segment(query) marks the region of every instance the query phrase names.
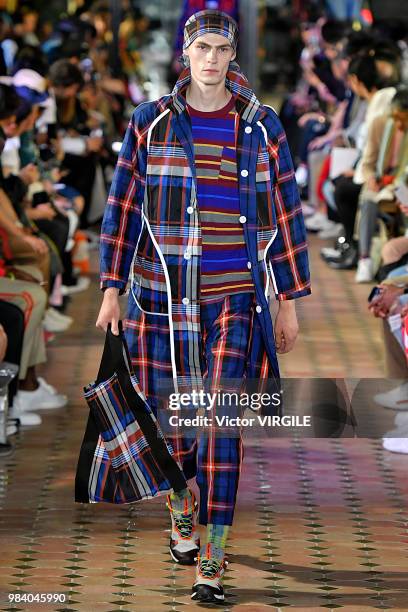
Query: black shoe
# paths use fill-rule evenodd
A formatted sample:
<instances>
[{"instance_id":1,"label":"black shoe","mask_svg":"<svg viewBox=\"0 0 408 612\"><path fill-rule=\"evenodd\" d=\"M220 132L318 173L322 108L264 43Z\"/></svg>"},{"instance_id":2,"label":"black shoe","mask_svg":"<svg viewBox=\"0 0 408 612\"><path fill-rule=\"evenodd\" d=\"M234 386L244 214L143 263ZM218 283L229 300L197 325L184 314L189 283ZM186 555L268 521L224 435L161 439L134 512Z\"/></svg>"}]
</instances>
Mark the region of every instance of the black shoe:
<instances>
[{"instance_id":1,"label":"black shoe","mask_svg":"<svg viewBox=\"0 0 408 612\"><path fill-rule=\"evenodd\" d=\"M202 602L209 603L224 603L224 591L222 583L224 573L228 563L225 558L212 558L206 554L211 554L211 546L202 546L203 557L198 553L198 560L196 572L196 580L192 588L191 599Z\"/></svg>"},{"instance_id":2,"label":"black shoe","mask_svg":"<svg viewBox=\"0 0 408 612\"><path fill-rule=\"evenodd\" d=\"M357 267L358 259L358 251L354 247L350 246L341 258L331 259L326 259L326 263L333 269L347 269L345 270L353 269Z\"/></svg>"}]
</instances>

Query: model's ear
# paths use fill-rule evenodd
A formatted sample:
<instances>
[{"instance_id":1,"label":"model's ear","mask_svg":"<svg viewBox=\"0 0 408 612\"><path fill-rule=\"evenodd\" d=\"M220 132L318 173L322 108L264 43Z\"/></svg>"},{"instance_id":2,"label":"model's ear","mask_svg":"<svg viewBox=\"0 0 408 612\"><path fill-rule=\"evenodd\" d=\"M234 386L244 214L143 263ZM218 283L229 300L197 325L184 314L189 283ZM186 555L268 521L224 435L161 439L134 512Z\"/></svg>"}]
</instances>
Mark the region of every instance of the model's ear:
<instances>
[{"instance_id":1,"label":"model's ear","mask_svg":"<svg viewBox=\"0 0 408 612\"><path fill-rule=\"evenodd\" d=\"M235 51L234 51L230 61L232 62L236 59L236 55L237 55Z\"/></svg>"}]
</instances>

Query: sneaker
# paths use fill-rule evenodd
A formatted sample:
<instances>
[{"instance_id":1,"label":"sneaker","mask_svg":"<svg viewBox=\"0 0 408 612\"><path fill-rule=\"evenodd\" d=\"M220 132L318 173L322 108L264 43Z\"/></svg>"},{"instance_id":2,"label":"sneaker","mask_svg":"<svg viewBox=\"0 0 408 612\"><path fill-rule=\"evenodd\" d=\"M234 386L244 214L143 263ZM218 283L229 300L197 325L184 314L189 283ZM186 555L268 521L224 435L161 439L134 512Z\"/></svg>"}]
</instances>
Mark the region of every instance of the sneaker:
<instances>
[{"instance_id":1,"label":"sneaker","mask_svg":"<svg viewBox=\"0 0 408 612\"><path fill-rule=\"evenodd\" d=\"M13 402L20 410L24 411L44 409L54 409L63 407L67 404L68 398L64 395L48 391L41 383L35 391L27 391L19 390Z\"/></svg>"},{"instance_id":2,"label":"sneaker","mask_svg":"<svg viewBox=\"0 0 408 612\"><path fill-rule=\"evenodd\" d=\"M314 232L318 232L325 229L331 228L336 224L332 221L329 220L325 214L320 212L316 212L315 214L305 219L305 225L307 230Z\"/></svg>"},{"instance_id":3,"label":"sneaker","mask_svg":"<svg viewBox=\"0 0 408 612\"><path fill-rule=\"evenodd\" d=\"M56 309L52 307L47 308L47 312L54 320L58 321L67 325L71 325L73 322L73 318L69 316L63 314Z\"/></svg>"},{"instance_id":4,"label":"sneaker","mask_svg":"<svg viewBox=\"0 0 408 612\"><path fill-rule=\"evenodd\" d=\"M8 415L10 419L17 419L22 427L40 425L42 421L41 417L38 414L21 409L21 406L16 402L17 396L13 399L13 406L9 408Z\"/></svg>"},{"instance_id":5,"label":"sneaker","mask_svg":"<svg viewBox=\"0 0 408 612\"><path fill-rule=\"evenodd\" d=\"M392 452L404 454L408 454L408 437L402 438L389 438L383 438L382 444L384 449Z\"/></svg>"},{"instance_id":6,"label":"sneaker","mask_svg":"<svg viewBox=\"0 0 408 612\"><path fill-rule=\"evenodd\" d=\"M342 232L343 228L342 224L338 223L334 223L331 227L327 227L323 229L318 232L318 236L320 239L324 239L337 238L337 237L341 231Z\"/></svg>"},{"instance_id":7,"label":"sneaker","mask_svg":"<svg viewBox=\"0 0 408 612\"><path fill-rule=\"evenodd\" d=\"M301 204L302 208L302 212L304 217L309 217L315 214L316 210L316 208L306 202L302 202Z\"/></svg>"},{"instance_id":8,"label":"sneaker","mask_svg":"<svg viewBox=\"0 0 408 612\"><path fill-rule=\"evenodd\" d=\"M408 410L408 383L405 383L387 392L377 394L372 398L376 403L384 407L396 410Z\"/></svg>"},{"instance_id":9,"label":"sneaker","mask_svg":"<svg viewBox=\"0 0 408 612\"><path fill-rule=\"evenodd\" d=\"M213 548L211 544L207 544L201 548L198 554L197 559L196 580L193 585L192 590L191 599L198 601L212 603L224 602L224 591L222 583L222 579L228 564L222 551L222 556L214 553L221 551Z\"/></svg>"},{"instance_id":10,"label":"sneaker","mask_svg":"<svg viewBox=\"0 0 408 612\"><path fill-rule=\"evenodd\" d=\"M320 251L321 258L322 257L325 261L327 258L334 259L339 259L343 256L343 251L332 247L323 247Z\"/></svg>"},{"instance_id":11,"label":"sneaker","mask_svg":"<svg viewBox=\"0 0 408 612\"><path fill-rule=\"evenodd\" d=\"M66 331L70 327L71 323L67 323L57 319L50 313L50 309L48 309L45 314L43 321L43 326L46 332L54 333Z\"/></svg>"},{"instance_id":12,"label":"sneaker","mask_svg":"<svg viewBox=\"0 0 408 612\"><path fill-rule=\"evenodd\" d=\"M340 257L336 256L335 258L327 257L323 257L326 262L331 268L336 269L343 269L347 270L351 269L356 268L358 261L358 251L354 246L350 245L347 249L343 250Z\"/></svg>"},{"instance_id":13,"label":"sneaker","mask_svg":"<svg viewBox=\"0 0 408 612\"><path fill-rule=\"evenodd\" d=\"M367 257L363 258L360 258L358 262L356 275L355 278L355 283L367 283L372 281L374 276L373 271L373 267L371 258Z\"/></svg>"},{"instance_id":14,"label":"sneaker","mask_svg":"<svg viewBox=\"0 0 408 612\"><path fill-rule=\"evenodd\" d=\"M6 429L6 433L7 437L10 436L15 435L18 431L18 426L13 423L9 423L11 424L7 424Z\"/></svg>"},{"instance_id":15,"label":"sneaker","mask_svg":"<svg viewBox=\"0 0 408 612\"><path fill-rule=\"evenodd\" d=\"M170 553L174 561L183 565L194 565L200 546L199 534L197 528L198 503L193 493L191 492L192 498L191 500L193 512L179 511L173 509L170 496L168 494L166 505L169 509L172 523L172 530L169 547Z\"/></svg>"},{"instance_id":16,"label":"sneaker","mask_svg":"<svg viewBox=\"0 0 408 612\"><path fill-rule=\"evenodd\" d=\"M303 187L307 185L308 177L308 173L307 166L303 164L300 164L296 170L295 175L296 182L299 187Z\"/></svg>"},{"instance_id":17,"label":"sneaker","mask_svg":"<svg viewBox=\"0 0 408 612\"><path fill-rule=\"evenodd\" d=\"M70 295L84 291L88 289L91 281L89 277L82 276L78 278L76 284L71 286L63 285L61 287L61 292L63 296Z\"/></svg>"}]
</instances>

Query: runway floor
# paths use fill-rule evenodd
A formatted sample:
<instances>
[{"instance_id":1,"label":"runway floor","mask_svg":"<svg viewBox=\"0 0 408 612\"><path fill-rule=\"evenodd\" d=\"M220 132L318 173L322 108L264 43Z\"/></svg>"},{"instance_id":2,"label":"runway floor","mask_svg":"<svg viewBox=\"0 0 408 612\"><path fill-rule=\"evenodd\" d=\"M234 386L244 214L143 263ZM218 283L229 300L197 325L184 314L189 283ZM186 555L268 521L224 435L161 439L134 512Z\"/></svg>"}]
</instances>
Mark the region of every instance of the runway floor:
<instances>
[{"instance_id":1,"label":"runway floor","mask_svg":"<svg viewBox=\"0 0 408 612\"><path fill-rule=\"evenodd\" d=\"M229 564L225 578L226 602L217 609L253 612L266 608L305 611L342 608L349 611L387 610L408 611L408 512L408 457L384 452L378 439L304 439L297 438L272 440L248 439L235 520L228 546ZM121 507L98 504L85 505L73 503L73 477L88 410L81 396L82 386L95 378L103 336L94 326L100 299L95 273L91 288L73 300L68 313L76 317L73 327L49 346L49 362L44 370L46 378L71 398L67 409L44 412L42 426L24 430L14 438L15 452L0 461L0 610L48 610L96 612L183 610L202 609L189 599L195 569L175 565L168 554L169 519L163 498ZM311 238L313 296L300 301L298 309L301 332L295 351L280 360L285 377L383 377L382 346L378 323L366 314L367 286L355 285L352 272L335 272L326 268L318 258L319 241ZM67 603L10 605L7 596L16 592L65 594Z\"/></svg>"}]
</instances>

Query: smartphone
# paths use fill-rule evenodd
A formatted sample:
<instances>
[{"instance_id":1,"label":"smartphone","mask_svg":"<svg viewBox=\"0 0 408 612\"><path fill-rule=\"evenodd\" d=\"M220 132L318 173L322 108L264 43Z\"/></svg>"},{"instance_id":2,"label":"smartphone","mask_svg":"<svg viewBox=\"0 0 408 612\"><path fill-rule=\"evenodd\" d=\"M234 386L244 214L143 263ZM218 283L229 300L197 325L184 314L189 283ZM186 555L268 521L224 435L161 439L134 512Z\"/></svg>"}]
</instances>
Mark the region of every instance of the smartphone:
<instances>
[{"instance_id":1,"label":"smartphone","mask_svg":"<svg viewBox=\"0 0 408 612\"><path fill-rule=\"evenodd\" d=\"M382 289L380 287L376 286L377 287L373 287L368 297L368 302L370 302L378 295L382 292Z\"/></svg>"}]
</instances>

